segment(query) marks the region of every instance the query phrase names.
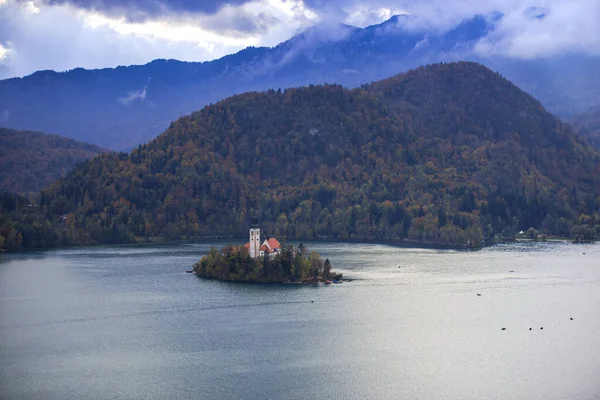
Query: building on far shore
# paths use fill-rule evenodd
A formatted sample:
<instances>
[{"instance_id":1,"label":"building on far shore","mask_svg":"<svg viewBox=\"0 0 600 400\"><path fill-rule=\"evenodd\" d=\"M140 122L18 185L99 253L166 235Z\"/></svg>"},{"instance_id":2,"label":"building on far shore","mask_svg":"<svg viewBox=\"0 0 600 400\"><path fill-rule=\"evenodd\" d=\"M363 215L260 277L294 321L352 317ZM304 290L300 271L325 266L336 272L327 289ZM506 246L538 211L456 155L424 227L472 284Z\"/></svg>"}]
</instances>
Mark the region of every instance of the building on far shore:
<instances>
[{"instance_id":1,"label":"building on far shore","mask_svg":"<svg viewBox=\"0 0 600 400\"><path fill-rule=\"evenodd\" d=\"M260 245L260 229L258 226L256 218L254 216L252 224L249 231L249 242L245 244L245 248L248 249L250 257L254 259L258 257L264 257L265 254L274 255L279 254L281 250L280 248L281 246L279 241L275 238L270 237L267 235L264 242Z\"/></svg>"}]
</instances>

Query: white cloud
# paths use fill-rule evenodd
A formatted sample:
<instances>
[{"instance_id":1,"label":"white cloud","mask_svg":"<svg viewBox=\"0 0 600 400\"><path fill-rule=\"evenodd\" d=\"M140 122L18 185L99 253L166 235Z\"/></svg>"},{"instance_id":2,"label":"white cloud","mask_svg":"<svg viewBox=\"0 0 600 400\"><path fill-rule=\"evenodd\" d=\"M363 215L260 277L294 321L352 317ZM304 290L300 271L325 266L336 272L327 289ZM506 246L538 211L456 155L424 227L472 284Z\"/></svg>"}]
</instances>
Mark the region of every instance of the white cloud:
<instances>
[{"instance_id":1,"label":"white cloud","mask_svg":"<svg viewBox=\"0 0 600 400\"><path fill-rule=\"evenodd\" d=\"M499 21L495 30L477 45L476 50L482 54L491 55L501 55L527 59L567 54L585 54L600 55L600 26L597 21L600 16L600 2L596 0L574 0L570 1L557 1L547 2L549 6L532 13L532 8L523 6L506 15Z\"/></svg>"},{"instance_id":2,"label":"white cloud","mask_svg":"<svg viewBox=\"0 0 600 400\"><path fill-rule=\"evenodd\" d=\"M4 57L0 59L0 78L25 75L41 69L68 70L76 67L91 68L113 67L119 65L142 64L158 58L170 58L188 61L203 61L215 59L240 50L248 46L275 45L283 38L287 38L310 24L317 17L299 1L273 0L256 0L237 6L226 6L210 17L199 14L183 14L177 19L151 19L135 22L128 21L123 17L110 17L93 10L81 9L68 4L51 5L41 2L18 2L14 0L5 0L0 9L0 42L4 43ZM243 20L240 30L231 21L235 14L255 25L244 31Z\"/></svg>"},{"instance_id":3,"label":"white cloud","mask_svg":"<svg viewBox=\"0 0 600 400\"><path fill-rule=\"evenodd\" d=\"M133 37L144 38L148 40L165 40L172 44L175 42L181 43L182 42L195 43L198 47L207 49L211 48L210 44L217 44L224 47L240 47L256 44L256 38L251 36L241 38L221 35L191 24L181 23L181 21L169 21L153 20L137 23L128 23L125 18L117 19L110 18L97 13L92 13L82 12L82 19L84 28L99 31L103 30L107 33L116 33L124 37Z\"/></svg>"},{"instance_id":4,"label":"white cloud","mask_svg":"<svg viewBox=\"0 0 600 400\"><path fill-rule=\"evenodd\" d=\"M336 14L347 23L362 26L382 22L392 14L405 13L415 17L402 22L405 29L424 31L445 31L476 15L491 16L498 12L505 15L495 32L478 47L478 51L488 54L499 54L511 57L525 58L540 57L568 52L591 54L598 54L600 50L600 0L328 0L326 3L320 0L305 0L306 4L313 7L318 13L322 10L330 14ZM545 18L535 18L545 13Z\"/></svg>"},{"instance_id":5,"label":"white cloud","mask_svg":"<svg viewBox=\"0 0 600 400\"><path fill-rule=\"evenodd\" d=\"M40 8L32 1L25 1L27 2L23 3L21 7L25 12L33 14L37 14L40 12Z\"/></svg>"},{"instance_id":6,"label":"white cloud","mask_svg":"<svg viewBox=\"0 0 600 400\"><path fill-rule=\"evenodd\" d=\"M542 57L568 53L600 54L600 0L321 0L261 0L211 1L211 14L185 9L183 0L163 13L149 12L142 18L127 18L116 9L102 13L92 5L104 2L90 1L86 9L74 5L85 1L56 0L52 6L49 0L0 0L0 78L25 75L41 69L67 70L77 67L94 68L145 63L157 58L171 58L188 61L206 61L230 54L248 46L274 46L309 26L319 23L321 32L326 25L336 26L340 21L359 27L379 23L396 14L405 13L412 16L402 21L404 28L427 32L444 31L475 15L492 16L496 11L505 14L494 30L475 47L480 54L527 58ZM153 0L148 3L161 10L161 0ZM133 0L127 7L135 7Z\"/></svg>"},{"instance_id":7,"label":"white cloud","mask_svg":"<svg viewBox=\"0 0 600 400\"><path fill-rule=\"evenodd\" d=\"M143 101L146 97L147 91L147 86L149 85L145 85L141 90L130 92L125 96L121 98L118 99L119 102L126 105L130 105L137 100Z\"/></svg>"},{"instance_id":8,"label":"white cloud","mask_svg":"<svg viewBox=\"0 0 600 400\"><path fill-rule=\"evenodd\" d=\"M352 26L363 27L380 23L387 20L396 15L406 14L405 10L397 8L389 8L385 7L377 8L371 8L368 6L358 6L347 11L346 10L347 15L344 20L344 22Z\"/></svg>"},{"instance_id":9,"label":"white cloud","mask_svg":"<svg viewBox=\"0 0 600 400\"><path fill-rule=\"evenodd\" d=\"M7 57L9 50L0 43L0 61Z\"/></svg>"}]
</instances>

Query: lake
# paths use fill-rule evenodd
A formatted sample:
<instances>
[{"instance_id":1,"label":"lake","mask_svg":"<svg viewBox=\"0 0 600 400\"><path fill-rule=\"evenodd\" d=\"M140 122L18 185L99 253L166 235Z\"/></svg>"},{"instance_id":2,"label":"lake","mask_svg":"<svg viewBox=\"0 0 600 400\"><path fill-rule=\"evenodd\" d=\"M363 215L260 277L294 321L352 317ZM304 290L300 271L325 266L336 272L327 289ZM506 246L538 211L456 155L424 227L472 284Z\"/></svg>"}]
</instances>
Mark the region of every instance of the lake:
<instances>
[{"instance_id":1,"label":"lake","mask_svg":"<svg viewBox=\"0 0 600 400\"><path fill-rule=\"evenodd\" d=\"M184 271L209 250L211 244L189 244L119 247L94 247L0 256L0 399L488 399L598 399L600 393L600 244L578 245L563 243L519 243L498 245L478 251L424 250L374 244L312 243L307 245L331 260L334 269L355 280L338 285L255 285L202 280Z\"/></svg>"}]
</instances>

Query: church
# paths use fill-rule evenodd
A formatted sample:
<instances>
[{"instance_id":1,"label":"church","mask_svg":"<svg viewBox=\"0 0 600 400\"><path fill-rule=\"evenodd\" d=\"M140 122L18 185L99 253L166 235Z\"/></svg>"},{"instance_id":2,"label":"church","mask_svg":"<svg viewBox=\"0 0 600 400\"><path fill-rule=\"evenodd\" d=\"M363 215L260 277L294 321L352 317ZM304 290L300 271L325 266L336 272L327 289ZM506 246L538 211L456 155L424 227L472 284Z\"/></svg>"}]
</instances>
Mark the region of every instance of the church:
<instances>
[{"instance_id":1,"label":"church","mask_svg":"<svg viewBox=\"0 0 600 400\"><path fill-rule=\"evenodd\" d=\"M267 235L264 242L260 245L260 229L257 223L256 218L254 218L249 232L249 243L245 244L245 248L248 249L250 257L254 259L258 257L264 257L265 253L271 255L275 255L279 254L281 250L280 247L281 246L278 240Z\"/></svg>"}]
</instances>

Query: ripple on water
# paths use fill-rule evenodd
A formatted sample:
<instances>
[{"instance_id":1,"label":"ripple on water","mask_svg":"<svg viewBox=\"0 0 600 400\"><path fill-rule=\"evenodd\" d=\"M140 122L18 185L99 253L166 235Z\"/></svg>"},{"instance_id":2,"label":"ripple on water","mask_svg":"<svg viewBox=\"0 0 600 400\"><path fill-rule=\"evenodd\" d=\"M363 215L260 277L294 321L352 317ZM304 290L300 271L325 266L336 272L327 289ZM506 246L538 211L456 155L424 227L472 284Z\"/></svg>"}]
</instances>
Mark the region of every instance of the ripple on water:
<instances>
[{"instance_id":1,"label":"ripple on water","mask_svg":"<svg viewBox=\"0 0 600 400\"><path fill-rule=\"evenodd\" d=\"M184 272L217 242L140 246L94 247L4 256L0 266L0 398L36 398L57 399L106 397L123 398L287 398L476 399L487 398L536 399L595 398L600 392L600 343L595 336L600 329L600 245L521 242L497 245L478 251L461 251L405 248L378 244L336 243L307 243L354 282L325 286L236 284L202 280Z\"/></svg>"}]
</instances>

